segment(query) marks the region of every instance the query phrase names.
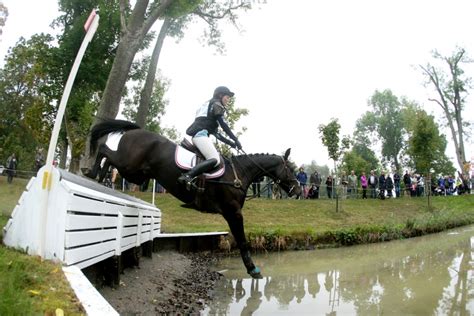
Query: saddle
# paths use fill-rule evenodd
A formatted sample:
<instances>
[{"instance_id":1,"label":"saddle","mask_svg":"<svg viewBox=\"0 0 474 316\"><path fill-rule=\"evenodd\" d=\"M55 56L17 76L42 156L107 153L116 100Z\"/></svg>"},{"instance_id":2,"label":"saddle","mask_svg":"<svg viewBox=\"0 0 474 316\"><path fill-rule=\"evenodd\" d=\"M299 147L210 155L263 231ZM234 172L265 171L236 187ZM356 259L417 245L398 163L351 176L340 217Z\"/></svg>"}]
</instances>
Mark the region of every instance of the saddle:
<instances>
[{"instance_id":1,"label":"saddle","mask_svg":"<svg viewBox=\"0 0 474 316\"><path fill-rule=\"evenodd\" d=\"M177 146L176 151L175 157L176 163L181 169L188 170L192 169L195 166L206 159L196 146L193 145L190 141L185 138L181 142L180 146ZM225 165L224 160L222 156L220 156L220 160L218 165L212 170L197 177L196 186L198 190L202 192L205 185L206 179L213 179L221 177L225 171Z\"/></svg>"}]
</instances>

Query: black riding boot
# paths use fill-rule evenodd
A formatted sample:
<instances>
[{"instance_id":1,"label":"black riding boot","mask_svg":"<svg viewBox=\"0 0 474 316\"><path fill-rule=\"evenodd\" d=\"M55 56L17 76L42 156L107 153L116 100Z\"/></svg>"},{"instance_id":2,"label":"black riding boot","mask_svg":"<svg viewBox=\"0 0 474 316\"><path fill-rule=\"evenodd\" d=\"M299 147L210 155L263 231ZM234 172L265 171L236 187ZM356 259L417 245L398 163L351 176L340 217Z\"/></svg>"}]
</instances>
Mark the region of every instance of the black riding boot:
<instances>
[{"instance_id":1,"label":"black riding boot","mask_svg":"<svg viewBox=\"0 0 474 316\"><path fill-rule=\"evenodd\" d=\"M178 183L185 184L188 190L190 189L193 179L201 174L212 170L215 166L217 162L216 158L212 158L202 162L195 166L189 171L188 172L183 174L177 179Z\"/></svg>"}]
</instances>

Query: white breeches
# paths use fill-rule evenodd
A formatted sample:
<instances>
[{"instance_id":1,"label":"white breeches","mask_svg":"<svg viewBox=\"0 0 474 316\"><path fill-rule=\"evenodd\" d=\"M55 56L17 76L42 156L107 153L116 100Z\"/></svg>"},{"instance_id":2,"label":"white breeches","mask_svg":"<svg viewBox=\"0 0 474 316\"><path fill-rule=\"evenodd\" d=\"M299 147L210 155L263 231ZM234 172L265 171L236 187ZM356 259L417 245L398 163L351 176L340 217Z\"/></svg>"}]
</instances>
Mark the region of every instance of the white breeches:
<instances>
[{"instance_id":1,"label":"white breeches","mask_svg":"<svg viewBox=\"0 0 474 316\"><path fill-rule=\"evenodd\" d=\"M208 159L215 158L217 162L215 165L216 166L219 164L220 160L220 156L214 145L211 140L209 136L204 136L196 135L196 136L192 138L192 140L193 144L197 147L207 160Z\"/></svg>"}]
</instances>

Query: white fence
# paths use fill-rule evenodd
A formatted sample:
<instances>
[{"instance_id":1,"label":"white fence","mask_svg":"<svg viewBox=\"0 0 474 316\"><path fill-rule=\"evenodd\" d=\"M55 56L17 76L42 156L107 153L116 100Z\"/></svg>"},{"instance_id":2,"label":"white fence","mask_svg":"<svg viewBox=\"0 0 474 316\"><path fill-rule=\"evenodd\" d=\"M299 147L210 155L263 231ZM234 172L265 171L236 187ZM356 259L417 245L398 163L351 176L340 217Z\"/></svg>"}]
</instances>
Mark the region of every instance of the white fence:
<instances>
[{"instance_id":1,"label":"white fence","mask_svg":"<svg viewBox=\"0 0 474 316\"><path fill-rule=\"evenodd\" d=\"M41 197L44 185L40 178L32 177L4 229L4 243L8 246L24 250L29 254L40 255L46 259L61 261L65 266L73 265L84 268L113 256L120 256L122 252L134 247L138 247L146 242L151 242L160 234L161 220L161 211L153 205L117 191L110 189L90 180L75 175L60 169L53 169L48 207L43 219L41 210L42 204ZM41 175L43 170L39 170L38 175Z\"/></svg>"}]
</instances>

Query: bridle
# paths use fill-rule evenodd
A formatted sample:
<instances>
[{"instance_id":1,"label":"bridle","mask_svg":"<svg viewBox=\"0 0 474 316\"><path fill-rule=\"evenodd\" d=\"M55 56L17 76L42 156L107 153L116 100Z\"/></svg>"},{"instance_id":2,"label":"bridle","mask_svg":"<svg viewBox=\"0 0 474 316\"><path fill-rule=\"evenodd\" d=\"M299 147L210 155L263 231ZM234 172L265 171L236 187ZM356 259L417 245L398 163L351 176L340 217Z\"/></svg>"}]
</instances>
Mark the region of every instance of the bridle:
<instances>
[{"instance_id":1,"label":"bridle","mask_svg":"<svg viewBox=\"0 0 474 316\"><path fill-rule=\"evenodd\" d=\"M280 185L282 177L277 175L285 173L286 178L291 178L292 174L288 166L287 161L281 155L280 157L283 163L281 172L277 172L275 177L269 172L254 160L251 156L246 153L241 149L240 150L250 161L264 173L264 176L267 176L273 180L276 184ZM242 183L237 174L236 169L233 162L233 155L230 160L231 166L235 177L234 184L235 188L241 188ZM295 185L289 186L288 193L290 196L293 191L298 184L299 186L298 180L294 179Z\"/></svg>"}]
</instances>

